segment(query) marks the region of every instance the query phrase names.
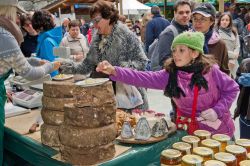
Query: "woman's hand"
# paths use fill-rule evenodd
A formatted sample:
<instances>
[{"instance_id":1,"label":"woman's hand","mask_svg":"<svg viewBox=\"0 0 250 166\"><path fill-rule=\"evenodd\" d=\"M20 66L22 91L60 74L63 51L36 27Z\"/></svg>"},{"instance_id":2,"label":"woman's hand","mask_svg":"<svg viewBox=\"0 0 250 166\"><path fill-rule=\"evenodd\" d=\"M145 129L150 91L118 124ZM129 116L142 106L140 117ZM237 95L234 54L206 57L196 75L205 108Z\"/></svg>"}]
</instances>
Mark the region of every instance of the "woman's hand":
<instances>
[{"instance_id":1,"label":"woman's hand","mask_svg":"<svg viewBox=\"0 0 250 166\"><path fill-rule=\"evenodd\" d=\"M61 65L61 63L57 61L53 62L53 64L54 67L53 68L54 70L58 70Z\"/></svg>"},{"instance_id":2,"label":"woman's hand","mask_svg":"<svg viewBox=\"0 0 250 166\"><path fill-rule=\"evenodd\" d=\"M96 69L97 72L102 72L109 75L116 75L115 67L111 65L108 61L103 61L99 63Z\"/></svg>"},{"instance_id":3,"label":"woman's hand","mask_svg":"<svg viewBox=\"0 0 250 166\"><path fill-rule=\"evenodd\" d=\"M206 120L213 122L217 120L218 119L218 115L217 114L214 110L210 108L211 109L208 109L204 111L201 112L200 117L201 117Z\"/></svg>"},{"instance_id":4,"label":"woman's hand","mask_svg":"<svg viewBox=\"0 0 250 166\"><path fill-rule=\"evenodd\" d=\"M44 65L45 64L50 62L46 60L40 60L39 63L40 65Z\"/></svg>"}]
</instances>

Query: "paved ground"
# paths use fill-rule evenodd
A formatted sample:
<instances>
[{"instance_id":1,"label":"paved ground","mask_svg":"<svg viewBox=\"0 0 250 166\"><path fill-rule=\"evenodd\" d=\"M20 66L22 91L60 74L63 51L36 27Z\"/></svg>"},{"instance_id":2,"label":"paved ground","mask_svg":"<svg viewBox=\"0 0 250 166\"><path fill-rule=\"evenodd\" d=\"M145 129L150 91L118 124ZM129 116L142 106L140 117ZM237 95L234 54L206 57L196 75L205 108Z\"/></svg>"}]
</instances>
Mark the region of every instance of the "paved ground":
<instances>
[{"instance_id":1,"label":"paved ground","mask_svg":"<svg viewBox=\"0 0 250 166\"><path fill-rule=\"evenodd\" d=\"M148 89L148 95L149 105L150 109L154 110L158 112L164 113L168 116L171 109L171 106L170 99L166 97L163 95L163 91L155 90ZM237 118L235 122L236 131L235 134L235 138L239 138L239 119ZM234 110L236 106L236 100L232 105L231 109L230 109L232 116L233 114Z\"/></svg>"}]
</instances>

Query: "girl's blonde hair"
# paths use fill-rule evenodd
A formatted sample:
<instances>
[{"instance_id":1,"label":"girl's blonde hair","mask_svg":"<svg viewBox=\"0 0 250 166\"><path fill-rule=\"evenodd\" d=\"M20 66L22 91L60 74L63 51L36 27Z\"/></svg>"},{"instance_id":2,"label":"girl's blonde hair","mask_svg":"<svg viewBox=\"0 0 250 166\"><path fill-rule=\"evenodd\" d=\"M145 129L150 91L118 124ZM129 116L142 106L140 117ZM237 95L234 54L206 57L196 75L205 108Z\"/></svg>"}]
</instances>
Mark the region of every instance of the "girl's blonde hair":
<instances>
[{"instance_id":1,"label":"girl's blonde hair","mask_svg":"<svg viewBox=\"0 0 250 166\"><path fill-rule=\"evenodd\" d=\"M17 12L17 8L14 6L0 6L0 16L6 17L7 18L15 22L16 22L17 13L15 12Z\"/></svg>"}]
</instances>

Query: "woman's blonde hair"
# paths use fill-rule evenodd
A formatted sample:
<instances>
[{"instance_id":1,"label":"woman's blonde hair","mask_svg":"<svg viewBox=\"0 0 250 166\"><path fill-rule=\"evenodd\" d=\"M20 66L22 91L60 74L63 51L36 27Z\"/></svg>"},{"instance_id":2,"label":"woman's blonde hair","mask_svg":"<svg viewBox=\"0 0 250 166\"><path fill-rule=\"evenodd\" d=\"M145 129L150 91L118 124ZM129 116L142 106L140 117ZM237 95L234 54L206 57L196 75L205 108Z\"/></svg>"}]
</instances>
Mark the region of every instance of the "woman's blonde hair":
<instances>
[{"instance_id":1,"label":"woman's blonde hair","mask_svg":"<svg viewBox=\"0 0 250 166\"><path fill-rule=\"evenodd\" d=\"M16 22L16 18L17 16L16 11L17 13L17 8L14 6L0 6L0 16L6 17L7 18L15 22Z\"/></svg>"}]
</instances>

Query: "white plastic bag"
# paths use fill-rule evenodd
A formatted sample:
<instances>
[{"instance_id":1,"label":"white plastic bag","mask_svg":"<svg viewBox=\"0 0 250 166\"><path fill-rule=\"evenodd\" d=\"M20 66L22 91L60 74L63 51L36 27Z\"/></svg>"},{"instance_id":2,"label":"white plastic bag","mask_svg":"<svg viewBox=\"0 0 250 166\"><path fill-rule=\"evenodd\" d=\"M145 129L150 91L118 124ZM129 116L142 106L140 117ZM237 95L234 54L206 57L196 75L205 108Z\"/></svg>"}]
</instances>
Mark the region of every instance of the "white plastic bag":
<instances>
[{"instance_id":1,"label":"white plastic bag","mask_svg":"<svg viewBox=\"0 0 250 166\"><path fill-rule=\"evenodd\" d=\"M117 107L120 108L131 109L136 107L142 104L143 104L142 96L141 95L135 86L133 86L118 82L116 82L116 95Z\"/></svg>"}]
</instances>

